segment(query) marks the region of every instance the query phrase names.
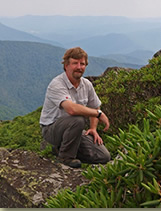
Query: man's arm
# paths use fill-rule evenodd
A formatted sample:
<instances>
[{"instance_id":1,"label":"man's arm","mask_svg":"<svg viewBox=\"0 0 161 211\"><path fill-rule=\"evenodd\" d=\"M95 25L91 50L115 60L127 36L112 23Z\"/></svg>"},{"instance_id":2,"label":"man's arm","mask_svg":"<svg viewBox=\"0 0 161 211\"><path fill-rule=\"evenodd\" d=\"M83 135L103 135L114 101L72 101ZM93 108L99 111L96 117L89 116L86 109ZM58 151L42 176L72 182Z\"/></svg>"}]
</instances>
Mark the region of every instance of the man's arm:
<instances>
[{"instance_id":1,"label":"man's arm","mask_svg":"<svg viewBox=\"0 0 161 211\"><path fill-rule=\"evenodd\" d=\"M87 107L84 106L79 104L73 103L72 101L68 100L61 102L61 106L68 114L73 115L80 115L88 117L92 117L90 118L91 120L91 126L92 128L97 127L98 121L99 121L105 124L104 132L105 131L107 131L109 127L109 121L106 115L102 112L101 116L98 118L100 119L96 118L98 116L98 112L97 110L99 109L94 109Z\"/></svg>"}]
</instances>

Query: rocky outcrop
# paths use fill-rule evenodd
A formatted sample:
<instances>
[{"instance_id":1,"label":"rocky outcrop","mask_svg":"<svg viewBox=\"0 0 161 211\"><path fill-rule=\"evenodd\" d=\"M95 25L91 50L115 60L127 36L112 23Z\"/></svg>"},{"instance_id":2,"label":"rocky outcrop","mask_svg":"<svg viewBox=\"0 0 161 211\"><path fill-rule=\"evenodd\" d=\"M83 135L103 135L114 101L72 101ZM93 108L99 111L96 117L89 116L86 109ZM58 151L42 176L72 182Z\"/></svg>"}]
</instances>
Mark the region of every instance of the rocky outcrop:
<instances>
[{"instance_id":1,"label":"rocky outcrop","mask_svg":"<svg viewBox=\"0 0 161 211\"><path fill-rule=\"evenodd\" d=\"M155 58L161 56L161 50L160 50L156 52L153 56Z\"/></svg>"},{"instance_id":2,"label":"rocky outcrop","mask_svg":"<svg viewBox=\"0 0 161 211\"><path fill-rule=\"evenodd\" d=\"M122 70L126 71L130 72L128 71L134 70L131 68L117 67L108 67L101 75L97 76L87 76L86 78L92 82L93 84L94 81L99 79L105 76L111 71L113 71L118 72Z\"/></svg>"},{"instance_id":3,"label":"rocky outcrop","mask_svg":"<svg viewBox=\"0 0 161 211\"><path fill-rule=\"evenodd\" d=\"M0 208L32 208L36 207L38 208L42 207L45 202L45 199L58 193L59 190L65 188L71 188L71 190L75 190L76 186L79 185L87 184L88 180L81 175L82 169L74 169L64 165L48 159L39 156L35 153L29 151L25 151L18 149L10 152L4 148L0 148Z\"/></svg>"}]
</instances>

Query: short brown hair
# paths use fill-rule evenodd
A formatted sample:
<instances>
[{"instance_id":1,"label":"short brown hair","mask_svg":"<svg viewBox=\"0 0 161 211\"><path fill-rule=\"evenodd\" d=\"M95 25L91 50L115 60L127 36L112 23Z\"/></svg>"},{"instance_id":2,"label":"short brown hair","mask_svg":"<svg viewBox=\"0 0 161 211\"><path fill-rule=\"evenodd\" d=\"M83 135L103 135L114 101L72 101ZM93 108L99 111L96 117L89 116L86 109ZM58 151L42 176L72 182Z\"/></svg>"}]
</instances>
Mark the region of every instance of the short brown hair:
<instances>
[{"instance_id":1,"label":"short brown hair","mask_svg":"<svg viewBox=\"0 0 161 211\"><path fill-rule=\"evenodd\" d=\"M63 64L69 64L69 60L70 58L77 59L85 58L86 66L88 65L88 56L86 52L82 49L79 47L73 47L75 48L71 48L66 51L63 57L62 65ZM65 71L65 66L64 69Z\"/></svg>"}]
</instances>

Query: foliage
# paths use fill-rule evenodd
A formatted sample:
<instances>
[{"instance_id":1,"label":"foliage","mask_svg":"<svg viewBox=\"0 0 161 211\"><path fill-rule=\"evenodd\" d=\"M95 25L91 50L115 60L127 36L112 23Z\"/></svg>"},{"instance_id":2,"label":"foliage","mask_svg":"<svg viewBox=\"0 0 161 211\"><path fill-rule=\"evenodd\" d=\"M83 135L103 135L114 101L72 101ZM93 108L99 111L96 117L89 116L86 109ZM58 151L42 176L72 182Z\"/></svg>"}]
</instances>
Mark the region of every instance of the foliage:
<instances>
[{"instance_id":1,"label":"foliage","mask_svg":"<svg viewBox=\"0 0 161 211\"><path fill-rule=\"evenodd\" d=\"M102 110L106 113L110 120L111 126L110 130L111 134L118 132L118 128L124 129L128 128L128 123L133 124L137 123L141 126L143 117L145 119L147 114L146 109L153 110L155 105L161 104L161 57L157 57L149 61L149 65L144 67L139 70L133 70L127 71L123 70L117 71L113 70L106 73L104 77L100 77L99 79L94 82L96 90L102 102Z\"/></svg>"},{"instance_id":2,"label":"foliage","mask_svg":"<svg viewBox=\"0 0 161 211\"><path fill-rule=\"evenodd\" d=\"M9 149L15 149L19 148L27 150L30 150L38 152L40 151L40 143L42 139L39 123L39 119L40 115L41 107L36 110L37 111L32 112L25 116L19 116L15 117L12 121L5 121L0 124L0 147L5 147Z\"/></svg>"},{"instance_id":3,"label":"foliage","mask_svg":"<svg viewBox=\"0 0 161 211\"><path fill-rule=\"evenodd\" d=\"M157 106L155 112L147 111L149 118L143 120L143 128L141 131L137 125L130 125L127 132L120 130L119 136L107 137L109 142L114 143L117 145L118 158L115 158L113 162L106 163L106 166L101 165L93 167L89 166L86 171L83 172L83 175L90 180L90 184L85 186L77 187L76 191L72 192L70 189L62 190L56 196L48 198L45 207L52 208L67 208L71 207L78 208L124 208L161 207L161 174L160 176L161 168L161 106ZM156 127L153 128L154 123Z\"/></svg>"}]
</instances>

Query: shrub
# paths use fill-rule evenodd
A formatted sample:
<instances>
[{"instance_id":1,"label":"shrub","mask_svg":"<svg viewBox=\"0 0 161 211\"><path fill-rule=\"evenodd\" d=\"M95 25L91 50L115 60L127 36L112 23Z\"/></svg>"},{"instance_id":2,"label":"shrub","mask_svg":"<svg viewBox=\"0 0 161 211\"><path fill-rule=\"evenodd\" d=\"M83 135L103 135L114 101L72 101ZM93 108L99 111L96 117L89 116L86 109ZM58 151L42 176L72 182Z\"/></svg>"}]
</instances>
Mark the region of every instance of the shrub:
<instances>
[{"instance_id":1,"label":"shrub","mask_svg":"<svg viewBox=\"0 0 161 211\"><path fill-rule=\"evenodd\" d=\"M109 133L113 134L119 132L118 128L124 129L128 129L128 123L133 124L137 123L141 125L142 123L142 119L146 117L147 114L146 109L153 110L156 104L159 105L161 104L161 57L151 59L148 65L144 67L139 70L133 70L127 71L123 69L118 71L114 70L110 70L110 71L106 73L104 77L101 77L94 81L96 91L100 98L102 102L102 110L106 113L110 120L111 125L110 128Z\"/></svg>"}]
</instances>

